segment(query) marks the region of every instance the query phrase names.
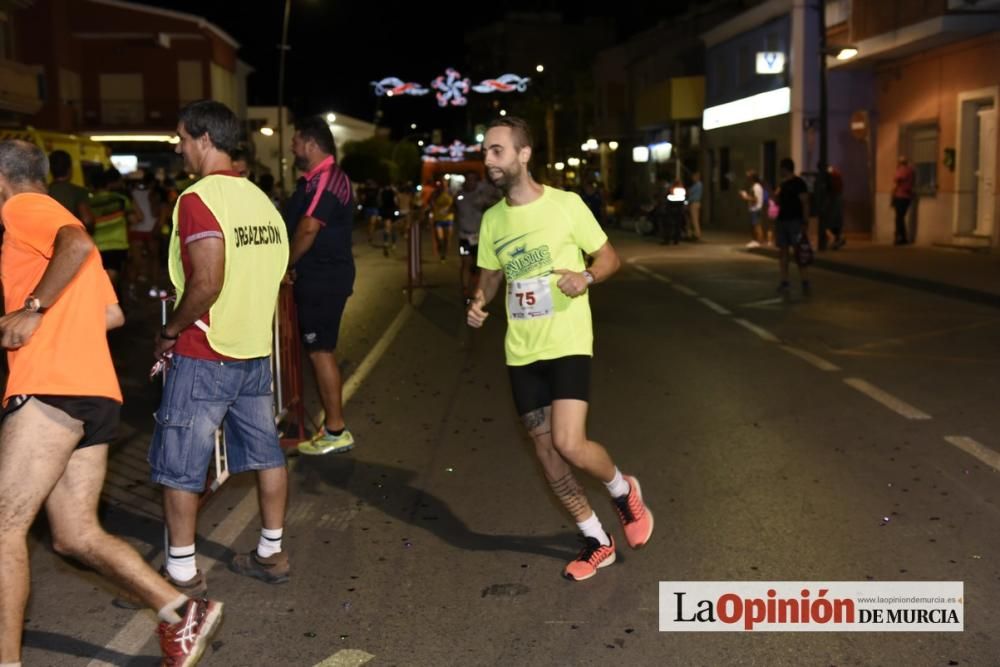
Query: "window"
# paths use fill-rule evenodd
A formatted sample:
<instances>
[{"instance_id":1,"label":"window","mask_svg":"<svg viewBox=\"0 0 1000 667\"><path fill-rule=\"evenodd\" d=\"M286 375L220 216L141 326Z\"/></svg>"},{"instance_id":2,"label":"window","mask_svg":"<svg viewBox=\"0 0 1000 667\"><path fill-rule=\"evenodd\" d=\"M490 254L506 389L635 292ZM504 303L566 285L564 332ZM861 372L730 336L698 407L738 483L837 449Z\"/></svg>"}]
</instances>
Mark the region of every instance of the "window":
<instances>
[{"instance_id":1,"label":"window","mask_svg":"<svg viewBox=\"0 0 1000 667\"><path fill-rule=\"evenodd\" d=\"M914 190L915 194L935 196L937 188L937 162L939 129L936 123L932 124L921 124L904 127L900 143L901 149L901 155L908 157L915 173L915 183Z\"/></svg>"}]
</instances>

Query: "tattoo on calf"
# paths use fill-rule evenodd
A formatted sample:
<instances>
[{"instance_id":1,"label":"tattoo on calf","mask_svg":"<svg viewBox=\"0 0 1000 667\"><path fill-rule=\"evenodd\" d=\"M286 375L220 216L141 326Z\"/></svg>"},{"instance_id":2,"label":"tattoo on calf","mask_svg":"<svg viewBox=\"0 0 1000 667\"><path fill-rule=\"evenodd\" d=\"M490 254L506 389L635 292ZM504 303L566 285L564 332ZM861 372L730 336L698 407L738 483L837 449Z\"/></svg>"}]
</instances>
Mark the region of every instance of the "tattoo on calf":
<instances>
[{"instance_id":1,"label":"tattoo on calf","mask_svg":"<svg viewBox=\"0 0 1000 667\"><path fill-rule=\"evenodd\" d=\"M588 511L589 505L582 488L571 473L567 473L566 475L557 480L550 482L552 488L559 500L575 519L581 516Z\"/></svg>"},{"instance_id":2,"label":"tattoo on calf","mask_svg":"<svg viewBox=\"0 0 1000 667\"><path fill-rule=\"evenodd\" d=\"M531 432L544 424L546 420L544 408L540 408L522 415L522 420L527 430Z\"/></svg>"}]
</instances>

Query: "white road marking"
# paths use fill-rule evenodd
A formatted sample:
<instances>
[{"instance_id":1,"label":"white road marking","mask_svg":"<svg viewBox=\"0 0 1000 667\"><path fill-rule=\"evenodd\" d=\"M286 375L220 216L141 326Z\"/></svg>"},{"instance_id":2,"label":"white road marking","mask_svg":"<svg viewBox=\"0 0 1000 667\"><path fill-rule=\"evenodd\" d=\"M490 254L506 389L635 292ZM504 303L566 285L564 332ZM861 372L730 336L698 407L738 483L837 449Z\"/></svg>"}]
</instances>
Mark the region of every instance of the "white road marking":
<instances>
[{"instance_id":1,"label":"white road marking","mask_svg":"<svg viewBox=\"0 0 1000 667\"><path fill-rule=\"evenodd\" d=\"M650 278L668 284L672 282L670 278L657 273L639 264L632 264L633 268Z\"/></svg>"},{"instance_id":2,"label":"white road marking","mask_svg":"<svg viewBox=\"0 0 1000 667\"><path fill-rule=\"evenodd\" d=\"M116 655L137 655L149 640L156 627L157 622L154 616L144 610L136 613L89 663L87 667L101 667L118 664ZM348 402L387 350L415 308L407 305L398 314L343 386L343 403ZM245 491L237 504L207 537L207 541L225 545L231 544L257 515L257 500L254 486ZM325 662L320 664L334 666L360 665L375 657L359 651L357 653L369 657L360 662ZM206 572L219 561L202 555L200 557L202 570ZM340 651L327 660L332 660L345 651Z\"/></svg>"},{"instance_id":3,"label":"white road marking","mask_svg":"<svg viewBox=\"0 0 1000 667\"><path fill-rule=\"evenodd\" d=\"M930 415L860 378L845 378L844 382L864 394L905 418L916 420L926 420L931 419Z\"/></svg>"},{"instance_id":4,"label":"white road marking","mask_svg":"<svg viewBox=\"0 0 1000 667\"><path fill-rule=\"evenodd\" d=\"M732 321L747 329L755 334L762 339L768 342L780 342L778 338L773 334L765 329L746 320L741 318L734 318Z\"/></svg>"},{"instance_id":5,"label":"white road marking","mask_svg":"<svg viewBox=\"0 0 1000 667\"><path fill-rule=\"evenodd\" d=\"M755 301L742 304L741 303L741 307L757 307L784 304L784 299L780 297L776 297L778 298L773 298Z\"/></svg>"},{"instance_id":6,"label":"white road marking","mask_svg":"<svg viewBox=\"0 0 1000 667\"><path fill-rule=\"evenodd\" d=\"M789 345L780 345L782 349L806 361L820 370L829 372L840 371L839 367L812 353Z\"/></svg>"},{"instance_id":7,"label":"white road marking","mask_svg":"<svg viewBox=\"0 0 1000 667\"><path fill-rule=\"evenodd\" d=\"M321 662L316 664L314 667L358 667L374 659L376 656L361 650L355 649L344 649L337 652Z\"/></svg>"},{"instance_id":8,"label":"white road marking","mask_svg":"<svg viewBox=\"0 0 1000 667\"><path fill-rule=\"evenodd\" d=\"M420 292L414 306L404 306L384 333L344 384L342 391L344 405L348 402L380 360L394 340L403 326L419 304L424 293Z\"/></svg>"},{"instance_id":9,"label":"white road marking","mask_svg":"<svg viewBox=\"0 0 1000 667\"><path fill-rule=\"evenodd\" d=\"M989 466L995 470L1000 471L1000 453L967 436L945 436L945 441L973 456Z\"/></svg>"},{"instance_id":10,"label":"white road marking","mask_svg":"<svg viewBox=\"0 0 1000 667\"><path fill-rule=\"evenodd\" d=\"M708 307L712 310L721 315L730 315L731 313L729 310L717 303L705 297L701 297L699 300Z\"/></svg>"},{"instance_id":11,"label":"white road marking","mask_svg":"<svg viewBox=\"0 0 1000 667\"><path fill-rule=\"evenodd\" d=\"M694 297L698 296L698 293L694 290L690 288L680 284L675 283L671 283L671 287L676 291L686 295Z\"/></svg>"}]
</instances>

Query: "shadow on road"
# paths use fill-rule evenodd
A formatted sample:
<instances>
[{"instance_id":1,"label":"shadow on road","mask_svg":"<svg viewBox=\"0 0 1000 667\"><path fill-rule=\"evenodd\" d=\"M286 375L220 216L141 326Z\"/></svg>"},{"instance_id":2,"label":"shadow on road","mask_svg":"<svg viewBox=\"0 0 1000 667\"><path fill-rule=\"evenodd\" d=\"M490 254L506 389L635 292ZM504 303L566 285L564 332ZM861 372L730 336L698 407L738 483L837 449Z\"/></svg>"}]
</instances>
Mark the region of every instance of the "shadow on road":
<instances>
[{"instance_id":1,"label":"shadow on road","mask_svg":"<svg viewBox=\"0 0 1000 667\"><path fill-rule=\"evenodd\" d=\"M117 666L146 667L159 664L162 658L156 656L133 656L110 650L100 646L61 634L32 630L26 630L23 635L23 646L81 658L92 659L95 655L102 654L102 660Z\"/></svg>"},{"instance_id":2,"label":"shadow on road","mask_svg":"<svg viewBox=\"0 0 1000 667\"><path fill-rule=\"evenodd\" d=\"M565 560L576 555L576 551L553 545L574 543L574 535L570 533L536 536L489 534L472 531L441 499L411 484L415 475L413 471L391 466L359 462L352 458L327 455L320 457L301 457L293 473L303 494L321 495L323 485L344 490L355 495L359 502L378 509L387 515L407 524L427 530L451 546L468 551L506 551L528 553Z\"/></svg>"}]
</instances>

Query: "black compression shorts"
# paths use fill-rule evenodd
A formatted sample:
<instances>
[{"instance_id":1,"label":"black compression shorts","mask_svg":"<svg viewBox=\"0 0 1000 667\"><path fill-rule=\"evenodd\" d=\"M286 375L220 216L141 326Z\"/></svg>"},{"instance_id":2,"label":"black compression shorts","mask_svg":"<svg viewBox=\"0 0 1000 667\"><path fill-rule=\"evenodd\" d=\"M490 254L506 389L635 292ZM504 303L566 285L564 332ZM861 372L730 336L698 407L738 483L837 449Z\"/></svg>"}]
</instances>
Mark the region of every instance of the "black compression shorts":
<instances>
[{"instance_id":1,"label":"black compression shorts","mask_svg":"<svg viewBox=\"0 0 1000 667\"><path fill-rule=\"evenodd\" d=\"M508 366L513 396L518 414L522 416L538 409L550 406L554 400L573 399L589 402L589 386L591 357L584 355L573 355L555 359L538 361L522 366Z\"/></svg>"}]
</instances>

